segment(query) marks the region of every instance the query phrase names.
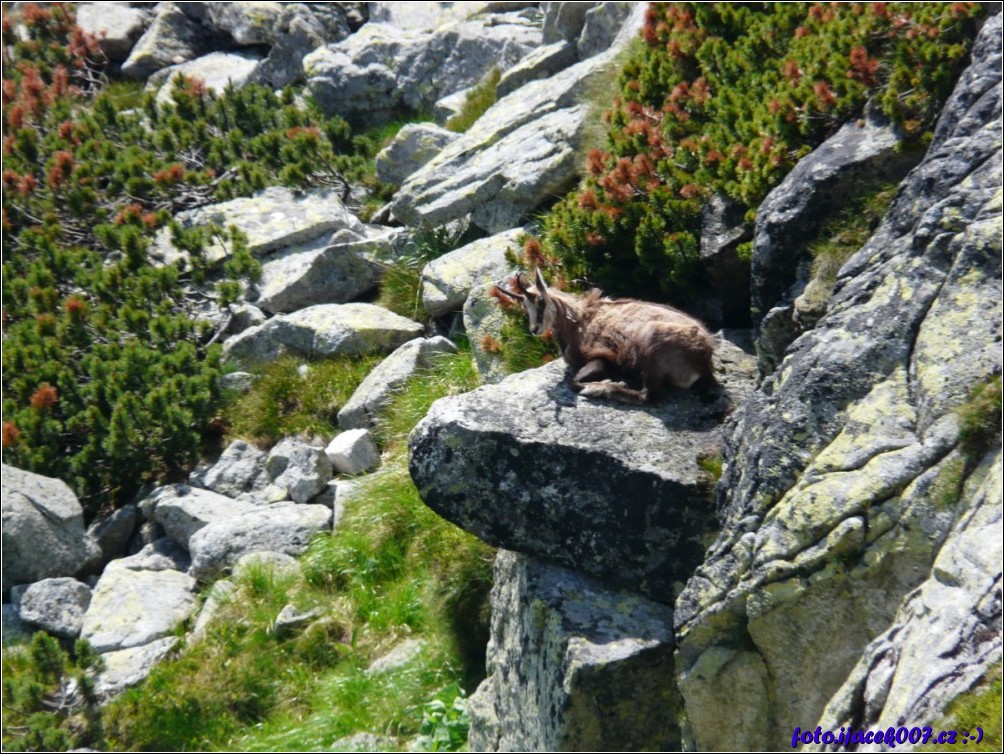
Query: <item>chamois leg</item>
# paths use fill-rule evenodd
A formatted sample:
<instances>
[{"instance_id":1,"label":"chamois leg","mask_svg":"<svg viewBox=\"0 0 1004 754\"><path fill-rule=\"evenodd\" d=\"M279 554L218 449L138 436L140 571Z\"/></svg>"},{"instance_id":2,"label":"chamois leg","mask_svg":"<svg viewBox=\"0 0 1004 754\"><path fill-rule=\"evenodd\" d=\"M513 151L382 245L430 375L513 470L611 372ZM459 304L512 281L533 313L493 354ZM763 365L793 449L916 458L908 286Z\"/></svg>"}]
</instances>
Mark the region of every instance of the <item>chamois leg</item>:
<instances>
[{"instance_id":1,"label":"chamois leg","mask_svg":"<svg viewBox=\"0 0 1004 754\"><path fill-rule=\"evenodd\" d=\"M610 366L604 359L592 359L576 372L572 379L572 383L573 389L577 392L581 392L587 383L593 383L610 378L611 374Z\"/></svg>"}]
</instances>

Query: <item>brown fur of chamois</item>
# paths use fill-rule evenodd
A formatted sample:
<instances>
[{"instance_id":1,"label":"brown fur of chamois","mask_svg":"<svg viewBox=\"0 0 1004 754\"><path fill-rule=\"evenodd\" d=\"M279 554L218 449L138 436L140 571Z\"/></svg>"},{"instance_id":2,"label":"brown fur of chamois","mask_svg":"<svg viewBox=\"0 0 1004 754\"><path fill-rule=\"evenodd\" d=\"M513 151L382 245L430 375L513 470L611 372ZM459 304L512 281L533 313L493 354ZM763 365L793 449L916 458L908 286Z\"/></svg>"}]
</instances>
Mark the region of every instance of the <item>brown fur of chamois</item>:
<instances>
[{"instance_id":1,"label":"brown fur of chamois","mask_svg":"<svg viewBox=\"0 0 1004 754\"><path fill-rule=\"evenodd\" d=\"M571 385L575 391L590 397L605 397L633 403L657 402L667 387L705 390L716 385L712 363L714 340L702 323L672 307L629 299L609 299L596 289L581 297L549 288L537 269L534 286L528 285L519 275L514 280L515 292L500 287L503 293L519 301L528 316L530 331L539 336L551 330L566 362L574 372ZM640 383L640 389L630 386Z\"/></svg>"}]
</instances>

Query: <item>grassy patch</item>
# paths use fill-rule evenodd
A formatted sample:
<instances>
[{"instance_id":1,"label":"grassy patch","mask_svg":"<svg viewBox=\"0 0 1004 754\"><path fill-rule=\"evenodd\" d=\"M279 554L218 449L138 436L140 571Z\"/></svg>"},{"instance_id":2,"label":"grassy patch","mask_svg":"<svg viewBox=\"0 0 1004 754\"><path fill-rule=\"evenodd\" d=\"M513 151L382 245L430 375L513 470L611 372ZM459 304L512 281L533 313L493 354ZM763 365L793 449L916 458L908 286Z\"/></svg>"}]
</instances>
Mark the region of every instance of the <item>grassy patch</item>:
<instances>
[{"instance_id":1,"label":"grassy patch","mask_svg":"<svg viewBox=\"0 0 1004 754\"><path fill-rule=\"evenodd\" d=\"M960 440L964 452L973 460L978 460L985 452L1001 443L1002 421L1002 380L1000 375L994 375L973 389L967 402L957 410L960 421Z\"/></svg>"},{"instance_id":2,"label":"grassy patch","mask_svg":"<svg viewBox=\"0 0 1004 754\"><path fill-rule=\"evenodd\" d=\"M817 240L809 246L813 259L813 277L831 292L839 270L845 262L867 242L890 206L898 188L899 183L887 183L870 190L861 190L848 203L843 210L825 224Z\"/></svg>"},{"instance_id":3,"label":"grassy patch","mask_svg":"<svg viewBox=\"0 0 1004 754\"><path fill-rule=\"evenodd\" d=\"M519 307L505 310L505 321L502 327L499 347L499 351L505 370L511 374L539 367L559 357L557 346L553 339L537 337L528 331L526 316Z\"/></svg>"},{"instance_id":4,"label":"grassy patch","mask_svg":"<svg viewBox=\"0 0 1004 754\"><path fill-rule=\"evenodd\" d=\"M496 89L502 74L498 68L492 68L482 81L469 91L461 111L447 122L445 126L448 130L459 133L466 132L496 101Z\"/></svg>"},{"instance_id":5,"label":"grassy patch","mask_svg":"<svg viewBox=\"0 0 1004 754\"><path fill-rule=\"evenodd\" d=\"M244 439L262 445L271 445L283 437L303 433L332 437L340 431L337 424L337 413L347 401L363 379L382 357L376 356L354 356L308 362L290 357L281 358L260 370L257 381L249 392L231 397L223 411L223 419L231 437ZM301 376L299 370L302 365L307 365L306 374Z\"/></svg>"},{"instance_id":6,"label":"grassy patch","mask_svg":"<svg viewBox=\"0 0 1004 754\"><path fill-rule=\"evenodd\" d=\"M401 746L417 736L449 738L453 746L464 729L460 713L450 711L460 689L472 690L483 674L488 625L488 593L491 582L492 549L433 513L420 499L407 470L406 436L436 398L472 388L478 382L469 351L463 349L411 380L388 407L378 433L387 452L380 472L360 478L335 533L316 537L301 561L302 575L276 575L263 568L251 569L238 580L236 594L226 601L202 641L188 647L179 658L159 665L144 685L113 702L104 715L108 742L117 748L139 750L312 750L328 748L339 737L361 732L390 736ZM367 673L369 665L406 638L420 639L423 649L405 665L385 673ZM287 603L317 613L307 625L283 632L276 629L276 616Z\"/></svg>"}]
</instances>

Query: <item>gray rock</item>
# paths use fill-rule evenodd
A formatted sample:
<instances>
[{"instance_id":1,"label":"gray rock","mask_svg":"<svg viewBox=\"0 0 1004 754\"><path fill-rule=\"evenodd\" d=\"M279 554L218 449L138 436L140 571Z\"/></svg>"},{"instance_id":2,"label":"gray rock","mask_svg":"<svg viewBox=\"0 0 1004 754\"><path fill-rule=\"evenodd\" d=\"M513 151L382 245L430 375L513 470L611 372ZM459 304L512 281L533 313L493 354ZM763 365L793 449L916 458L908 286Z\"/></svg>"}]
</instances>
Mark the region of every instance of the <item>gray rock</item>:
<instances>
[{"instance_id":1,"label":"gray rock","mask_svg":"<svg viewBox=\"0 0 1004 754\"><path fill-rule=\"evenodd\" d=\"M102 553L102 560L106 562L125 553L128 549L129 543L136 529L138 517L138 510L136 505L128 504L114 511L109 515L94 521L87 529L88 536L96 542Z\"/></svg>"},{"instance_id":2,"label":"gray rock","mask_svg":"<svg viewBox=\"0 0 1004 754\"><path fill-rule=\"evenodd\" d=\"M299 4L292 4L284 7L282 15L273 31L272 46L267 57L256 70L253 79L256 83L260 83L276 88L280 88L302 81L304 77L302 61L304 56L327 43L340 41L351 33L348 20L340 4L332 4L326 8L310 7Z\"/></svg>"},{"instance_id":3,"label":"gray rock","mask_svg":"<svg viewBox=\"0 0 1004 754\"><path fill-rule=\"evenodd\" d=\"M405 639L388 652L373 661L366 670L367 675L378 675L397 670L406 666L416 659L423 651L426 643L420 639Z\"/></svg>"},{"instance_id":4,"label":"gray rock","mask_svg":"<svg viewBox=\"0 0 1004 754\"><path fill-rule=\"evenodd\" d=\"M135 555L142 551L146 546L166 537L163 527L151 521L144 521L139 526L130 543L128 551L130 555Z\"/></svg>"},{"instance_id":5,"label":"gray rock","mask_svg":"<svg viewBox=\"0 0 1004 754\"><path fill-rule=\"evenodd\" d=\"M316 190L299 192L283 187L269 187L250 197L244 197L179 213L173 218L186 228L214 223L224 229L234 225L247 236L249 251L257 257L300 244L315 242L333 232L345 228L354 229L361 234L365 231L361 222L345 208L334 190ZM165 265L187 260L187 252L180 251L171 244L169 228L164 228L156 235L150 253ZM233 250L228 240L215 239L205 250L205 259L212 263L221 263L231 256Z\"/></svg>"},{"instance_id":6,"label":"gray rock","mask_svg":"<svg viewBox=\"0 0 1004 754\"><path fill-rule=\"evenodd\" d=\"M377 752L394 750L400 746L396 739L386 736L365 732L361 732L337 739L331 743L329 750L337 752Z\"/></svg>"},{"instance_id":7,"label":"gray rock","mask_svg":"<svg viewBox=\"0 0 1004 754\"><path fill-rule=\"evenodd\" d=\"M260 551L254 551L246 554L237 559L233 567L233 577L237 580L247 579L254 571L265 571L278 576L297 578L302 576L302 569L299 562L293 557L282 552Z\"/></svg>"},{"instance_id":8,"label":"gray rock","mask_svg":"<svg viewBox=\"0 0 1004 754\"><path fill-rule=\"evenodd\" d=\"M469 87L441 98L434 103L432 110L436 123L444 126L447 122L461 113L465 105L469 95L474 87Z\"/></svg>"},{"instance_id":9,"label":"gray rock","mask_svg":"<svg viewBox=\"0 0 1004 754\"><path fill-rule=\"evenodd\" d=\"M266 468L269 476L275 486L288 490L290 498L297 503L306 503L325 489L333 474L332 464L323 450L292 438L285 438L269 452L266 462Z\"/></svg>"},{"instance_id":10,"label":"gray rock","mask_svg":"<svg viewBox=\"0 0 1004 754\"><path fill-rule=\"evenodd\" d=\"M287 604L280 611L276 617L274 623L274 630L278 636L286 635L304 626L312 621L320 615L320 611L316 609L307 610L303 610L292 604Z\"/></svg>"},{"instance_id":11,"label":"gray rock","mask_svg":"<svg viewBox=\"0 0 1004 754\"><path fill-rule=\"evenodd\" d=\"M218 617L221 611L232 599L237 590L237 586L233 581L224 579L216 582L206 592L207 596L192 631L192 639L198 641L204 638L209 627Z\"/></svg>"},{"instance_id":12,"label":"gray rock","mask_svg":"<svg viewBox=\"0 0 1004 754\"><path fill-rule=\"evenodd\" d=\"M132 78L143 79L165 67L182 63L198 57L209 49L208 35L202 27L188 18L175 3L163 2L157 5L154 19L143 35L137 40L128 57L122 65L122 74Z\"/></svg>"},{"instance_id":13,"label":"gray rock","mask_svg":"<svg viewBox=\"0 0 1004 754\"><path fill-rule=\"evenodd\" d=\"M870 114L859 126L855 121L843 126L837 133L800 161L781 183L771 191L757 210L752 267L752 306L755 323L771 308L782 302L786 291L795 281L795 272L800 262L808 258L808 245L816 237L825 219L841 207L851 191L858 190L863 181L876 182L900 179L917 163L922 155L915 150L902 149L896 129Z\"/></svg>"},{"instance_id":14,"label":"gray rock","mask_svg":"<svg viewBox=\"0 0 1004 754\"><path fill-rule=\"evenodd\" d=\"M100 702L107 702L127 689L137 685L149 675L155 665L167 658L177 646L179 639L173 636L168 636L140 646L102 653L104 668L96 678L95 692Z\"/></svg>"},{"instance_id":15,"label":"gray rock","mask_svg":"<svg viewBox=\"0 0 1004 754\"><path fill-rule=\"evenodd\" d=\"M542 2L541 7L544 14L542 34L544 45L565 41L573 44L577 42L582 32L587 12L598 4L594 2Z\"/></svg>"},{"instance_id":16,"label":"gray rock","mask_svg":"<svg viewBox=\"0 0 1004 754\"><path fill-rule=\"evenodd\" d=\"M544 45L529 53L518 63L503 74L496 88L497 97L501 99L530 81L547 78L577 62L578 57L575 45L566 41L559 41L551 44ZM563 5L582 5L576 3Z\"/></svg>"},{"instance_id":17,"label":"gray rock","mask_svg":"<svg viewBox=\"0 0 1004 754\"><path fill-rule=\"evenodd\" d=\"M162 526L167 536L183 547L189 549L189 539L200 529L215 520L237 516L251 509L251 505L211 491L182 484L174 484L159 488L141 502L140 507L144 512L148 519Z\"/></svg>"},{"instance_id":18,"label":"gray rock","mask_svg":"<svg viewBox=\"0 0 1004 754\"><path fill-rule=\"evenodd\" d=\"M517 11L535 4L528 2L486 2L478 0L462 0L458 2L375 2L369 3L369 20L371 24L387 24L400 29L423 31L432 31L462 21L468 20L477 15L493 12Z\"/></svg>"},{"instance_id":19,"label":"gray rock","mask_svg":"<svg viewBox=\"0 0 1004 754\"><path fill-rule=\"evenodd\" d=\"M497 384L508 374L496 349L501 343L502 329L505 323L505 316L499 304L489 293L496 283L487 283L474 287L469 294L463 308L463 321L465 332L467 333L480 377L483 384Z\"/></svg>"},{"instance_id":20,"label":"gray rock","mask_svg":"<svg viewBox=\"0 0 1004 754\"><path fill-rule=\"evenodd\" d=\"M953 665L947 646L958 646L959 689L975 675L979 651L956 633L964 622L992 619L996 607L983 601L991 577L969 579L983 566L981 556L943 544L955 529L960 547L985 526L974 518L971 535L955 528L965 510L981 508L977 470L967 467L959 449L957 408L967 400L971 388L1001 370L1001 32L1000 15L987 22L975 47L972 64L947 103L928 154L909 175L875 234L841 269L827 314L793 343L776 371L730 420L718 503L723 530L676 603L678 664L693 749L738 750L789 747L791 731L823 720L844 719L849 699L855 699L854 719L906 719L909 710L926 716L954 686L935 678ZM936 595L965 594L965 607L940 603L936 618L907 617ZM959 503L946 503L944 486L953 480L962 483ZM885 693L897 653L901 658L895 695ZM921 586L931 578L948 587L961 578L956 593ZM720 709L743 711L723 727ZM930 668L914 676L918 662L930 662ZM877 664L861 664L863 652ZM933 696L922 701L930 682ZM970 560L965 570L955 557Z\"/></svg>"},{"instance_id":21,"label":"gray rock","mask_svg":"<svg viewBox=\"0 0 1004 754\"><path fill-rule=\"evenodd\" d=\"M321 358L342 355L357 355L390 351L421 334L424 328L418 323L371 304L354 303L317 305L289 314L275 316L263 325L252 328L224 342L224 355L239 361L252 363L272 360L282 354L296 355L304 358Z\"/></svg>"},{"instance_id":22,"label":"gray rock","mask_svg":"<svg viewBox=\"0 0 1004 754\"><path fill-rule=\"evenodd\" d=\"M262 277L258 285L259 293L256 304L264 310L275 313L296 311L317 304L351 302L374 287L381 277L382 268L359 252L359 242L332 244L322 237L309 244L295 246L273 255L263 264Z\"/></svg>"},{"instance_id":23,"label":"gray rock","mask_svg":"<svg viewBox=\"0 0 1004 754\"><path fill-rule=\"evenodd\" d=\"M82 508L76 496L64 482L3 464L2 469L2 591L6 596L13 585L30 583L51 577L75 575L100 559L100 549L84 530Z\"/></svg>"},{"instance_id":24,"label":"gray rock","mask_svg":"<svg viewBox=\"0 0 1004 754\"><path fill-rule=\"evenodd\" d=\"M375 158L377 177L384 182L399 185L409 176L425 164L449 144L459 138L458 134L430 123L415 123L405 125L394 138Z\"/></svg>"},{"instance_id":25,"label":"gray rock","mask_svg":"<svg viewBox=\"0 0 1004 754\"><path fill-rule=\"evenodd\" d=\"M968 502L937 556L929 578L900 604L893 625L869 644L847 680L826 707L819 724L825 729L836 730L840 725L869 729L932 724L945 715L947 704L976 685L991 666L1001 663L1001 575L999 546L1003 506L1001 452L989 453L978 473L971 478L962 499Z\"/></svg>"},{"instance_id":26,"label":"gray rock","mask_svg":"<svg viewBox=\"0 0 1004 754\"><path fill-rule=\"evenodd\" d=\"M150 18L144 10L119 3L79 3L76 10L76 24L84 33L97 38L104 54L112 61L122 61L127 59L135 43L141 36Z\"/></svg>"},{"instance_id":27,"label":"gray rock","mask_svg":"<svg viewBox=\"0 0 1004 754\"><path fill-rule=\"evenodd\" d=\"M207 489L230 498L236 498L242 493L263 489L271 481L265 468L267 453L242 440L234 440L224 451L214 465L197 473L193 472L189 480L190 484Z\"/></svg>"},{"instance_id":28,"label":"gray rock","mask_svg":"<svg viewBox=\"0 0 1004 754\"><path fill-rule=\"evenodd\" d=\"M678 691L667 681L673 674L672 610L629 592L612 591L586 576L503 550L497 557L492 595L492 625L488 656L489 675L470 699L470 746L472 751L677 751L682 747L678 719L682 706Z\"/></svg>"},{"instance_id":29,"label":"gray rock","mask_svg":"<svg viewBox=\"0 0 1004 754\"><path fill-rule=\"evenodd\" d=\"M502 24L489 26L476 22L457 22L432 32L405 30L386 24L372 22L341 42L318 49L302 60L311 94L327 113L340 115L354 121L386 118L403 107L413 110L430 109L437 100L478 83L492 67L509 68L540 42L540 30L523 24Z\"/></svg>"},{"instance_id":30,"label":"gray rock","mask_svg":"<svg viewBox=\"0 0 1004 754\"><path fill-rule=\"evenodd\" d=\"M725 195L717 194L709 199L702 212L700 251L700 260L712 283L714 294L706 320L715 324L728 324L732 326L748 326L750 319L750 280L749 263L740 259L738 252L739 244L752 240L752 228L744 219L744 207Z\"/></svg>"},{"instance_id":31,"label":"gray rock","mask_svg":"<svg viewBox=\"0 0 1004 754\"><path fill-rule=\"evenodd\" d=\"M207 3L207 18L215 28L228 34L237 45L246 46L274 43L277 38L277 30L283 14L283 4L278 2L239 2Z\"/></svg>"},{"instance_id":32,"label":"gray rock","mask_svg":"<svg viewBox=\"0 0 1004 754\"><path fill-rule=\"evenodd\" d=\"M291 503L278 503L271 506L257 508L240 517L215 521L196 533L189 542L193 560L191 573L201 579L210 579L225 568L231 567L242 555L257 551L273 551L297 556L304 552L313 536L324 531L330 531L331 511L323 505L303 505Z\"/></svg>"},{"instance_id":33,"label":"gray rock","mask_svg":"<svg viewBox=\"0 0 1004 754\"><path fill-rule=\"evenodd\" d=\"M148 78L147 90L157 90L156 100L159 105L173 103L172 92L179 76L200 80L207 90L219 95L228 87L239 89L248 84L262 59L260 55L253 52L242 51L238 52L213 52L183 63L162 68Z\"/></svg>"},{"instance_id":34,"label":"gray rock","mask_svg":"<svg viewBox=\"0 0 1004 754\"><path fill-rule=\"evenodd\" d=\"M230 310L230 321L225 332L232 335L240 333L249 328L262 324L267 320L267 316L257 307L245 302L239 304L231 305Z\"/></svg>"},{"instance_id":35,"label":"gray rock","mask_svg":"<svg viewBox=\"0 0 1004 754\"><path fill-rule=\"evenodd\" d=\"M142 571L121 567L114 561L106 568L93 592L90 605L84 617L81 638L87 639L95 650L102 653L145 645L169 635L193 613L195 606L195 580L187 575L174 570Z\"/></svg>"},{"instance_id":36,"label":"gray rock","mask_svg":"<svg viewBox=\"0 0 1004 754\"><path fill-rule=\"evenodd\" d=\"M640 5L638 13L625 26L625 32L611 52L573 66L544 81L532 81L493 105L470 129L406 181L390 206L395 217L410 226L439 225L470 215L474 224L492 234L512 228L544 202L564 192L578 176L577 154L588 109L582 102L584 92L609 63L618 50L628 43L641 20L644 7Z\"/></svg>"},{"instance_id":37,"label":"gray rock","mask_svg":"<svg viewBox=\"0 0 1004 754\"><path fill-rule=\"evenodd\" d=\"M21 597L20 616L26 623L60 638L75 639L80 633L85 613L91 600L91 589L81 582L71 578L63 577L46 579L34 583L27 588Z\"/></svg>"},{"instance_id":38,"label":"gray rock","mask_svg":"<svg viewBox=\"0 0 1004 754\"><path fill-rule=\"evenodd\" d=\"M638 4L631 2L610 2L597 2L586 12L582 29L577 45L579 59L583 60L601 53L609 49L627 20L635 10Z\"/></svg>"},{"instance_id":39,"label":"gray rock","mask_svg":"<svg viewBox=\"0 0 1004 754\"><path fill-rule=\"evenodd\" d=\"M248 372L238 371L222 375L220 379L220 385L223 390L232 391L239 393L246 393L250 391L256 382L256 376Z\"/></svg>"},{"instance_id":40,"label":"gray rock","mask_svg":"<svg viewBox=\"0 0 1004 754\"><path fill-rule=\"evenodd\" d=\"M721 440L720 419L731 404L738 404L752 388L753 359L726 341L719 344L716 368L722 370L723 355L732 360L726 372L717 375L725 387L714 403L703 403L689 392L674 391L661 406L625 409L622 405L578 396L568 385L563 361L518 374L496 384L437 401L409 438L411 475L424 501L439 514L491 544L542 557L639 591L666 604L673 599L673 582L687 578L704 554L704 539L713 528L713 516L697 456L714 451Z\"/></svg>"},{"instance_id":41,"label":"gray rock","mask_svg":"<svg viewBox=\"0 0 1004 754\"><path fill-rule=\"evenodd\" d=\"M337 472L353 476L369 472L378 467L380 462L380 453L368 429L351 429L341 433L334 438L325 449L325 454Z\"/></svg>"},{"instance_id":42,"label":"gray rock","mask_svg":"<svg viewBox=\"0 0 1004 754\"><path fill-rule=\"evenodd\" d=\"M377 416L390 400L393 394L398 391L417 370L431 368L437 355L456 352L456 348L452 342L440 335L429 339L420 338L409 341L398 348L371 371L338 413L338 424L343 429L364 429L372 427Z\"/></svg>"},{"instance_id":43,"label":"gray rock","mask_svg":"<svg viewBox=\"0 0 1004 754\"><path fill-rule=\"evenodd\" d=\"M422 304L430 315L436 317L461 310L472 288L478 285L499 280L511 271L513 265L506 260L506 252L520 249L516 240L526 232L518 228L499 233L484 239L477 240L429 262L422 271Z\"/></svg>"},{"instance_id":44,"label":"gray rock","mask_svg":"<svg viewBox=\"0 0 1004 754\"><path fill-rule=\"evenodd\" d=\"M116 567L132 570L145 571L152 571L173 570L185 573L190 566L191 560L186 550L179 544L173 540L166 537L162 537L151 542L131 556L114 561Z\"/></svg>"},{"instance_id":45,"label":"gray rock","mask_svg":"<svg viewBox=\"0 0 1004 754\"><path fill-rule=\"evenodd\" d=\"M4 649L10 645L15 645L30 640L34 629L21 619L18 606L6 602L2 606L2 641Z\"/></svg>"}]
</instances>

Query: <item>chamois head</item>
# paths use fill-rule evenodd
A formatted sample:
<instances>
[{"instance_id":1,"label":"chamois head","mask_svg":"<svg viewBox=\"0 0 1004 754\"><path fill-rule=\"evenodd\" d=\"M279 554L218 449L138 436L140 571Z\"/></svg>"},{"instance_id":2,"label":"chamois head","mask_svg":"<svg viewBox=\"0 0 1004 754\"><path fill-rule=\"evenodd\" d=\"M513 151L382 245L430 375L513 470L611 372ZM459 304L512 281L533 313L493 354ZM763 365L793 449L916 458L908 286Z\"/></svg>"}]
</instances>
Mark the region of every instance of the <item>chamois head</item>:
<instances>
[{"instance_id":1,"label":"chamois head","mask_svg":"<svg viewBox=\"0 0 1004 754\"><path fill-rule=\"evenodd\" d=\"M552 298L549 294L547 285L538 269L535 269L535 285L528 285L522 273L517 274L513 280L516 291L511 291L501 286L497 286L502 293L519 302L528 318L529 329L532 334L540 336L554 326L555 308Z\"/></svg>"}]
</instances>

